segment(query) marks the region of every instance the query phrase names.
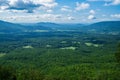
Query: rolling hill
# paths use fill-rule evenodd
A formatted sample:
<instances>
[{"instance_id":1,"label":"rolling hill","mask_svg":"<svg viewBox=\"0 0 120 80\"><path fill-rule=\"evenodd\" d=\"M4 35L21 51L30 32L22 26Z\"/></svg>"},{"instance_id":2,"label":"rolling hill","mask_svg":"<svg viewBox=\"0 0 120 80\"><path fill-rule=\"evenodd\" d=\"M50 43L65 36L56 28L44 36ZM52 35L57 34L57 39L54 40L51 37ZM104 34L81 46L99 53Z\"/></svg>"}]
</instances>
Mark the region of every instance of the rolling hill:
<instances>
[{"instance_id":1,"label":"rolling hill","mask_svg":"<svg viewBox=\"0 0 120 80\"><path fill-rule=\"evenodd\" d=\"M8 32L6 33L13 32L19 32L24 30L24 27L19 24L9 23L11 22L0 21L0 32Z\"/></svg>"},{"instance_id":2,"label":"rolling hill","mask_svg":"<svg viewBox=\"0 0 120 80\"><path fill-rule=\"evenodd\" d=\"M94 23L87 26L84 26L83 30L84 29L86 31L90 31L103 32L120 32L120 21L104 21L102 22Z\"/></svg>"},{"instance_id":3,"label":"rolling hill","mask_svg":"<svg viewBox=\"0 0 120 80\"><path fill-rule=\"evenodd\" d=\"M45 27L41 25L35 24L28 24L30 25L26 24L28 25L17 24L4 21L0 21L0 32L9 33L13 32L11 33L20 32L30 31L39 30L51 30L51 28L49 27Z\"/></svg>"}]
</instances>

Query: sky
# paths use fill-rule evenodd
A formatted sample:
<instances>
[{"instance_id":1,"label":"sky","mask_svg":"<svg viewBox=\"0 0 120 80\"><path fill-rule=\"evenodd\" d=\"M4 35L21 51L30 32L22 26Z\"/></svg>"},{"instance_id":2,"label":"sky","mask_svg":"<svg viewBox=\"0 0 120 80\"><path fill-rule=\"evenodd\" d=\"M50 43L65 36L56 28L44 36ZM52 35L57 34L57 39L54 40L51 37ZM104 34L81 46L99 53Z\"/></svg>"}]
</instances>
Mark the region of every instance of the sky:
<instances>
[{"instance_id":1,"label":"sky","mask_svg":"<svg viewBox=\"0 0 120 80\"><path fill-rule=\"evenodd\" d=\"M120 0L0 0L0 20L9 21L7 22L22 23L30 23L43 22L47 22L64 23L89 23L93 22L108 21L116 21L120 20Z\"/></svg>"}]
</instances>

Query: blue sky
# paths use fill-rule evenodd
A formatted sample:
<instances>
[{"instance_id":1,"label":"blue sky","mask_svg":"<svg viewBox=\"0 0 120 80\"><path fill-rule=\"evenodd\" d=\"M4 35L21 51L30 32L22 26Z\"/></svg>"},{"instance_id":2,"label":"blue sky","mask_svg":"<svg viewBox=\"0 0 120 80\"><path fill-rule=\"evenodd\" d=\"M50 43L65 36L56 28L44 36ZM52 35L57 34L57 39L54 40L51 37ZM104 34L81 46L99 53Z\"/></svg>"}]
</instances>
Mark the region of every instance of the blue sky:
<instances>
[{"instance_id":1,"label":"blue sky","mask_svg":"<svg viewBox=\"0 0 120 80\"><path fill-rule=\"evenodd\" d=\"M120 20L120 0L0 0L0 20L1 20L18 23L26 23L43 22L48 22L65 23L87 23L103 21Z\"/></svg>"}]
</instances>

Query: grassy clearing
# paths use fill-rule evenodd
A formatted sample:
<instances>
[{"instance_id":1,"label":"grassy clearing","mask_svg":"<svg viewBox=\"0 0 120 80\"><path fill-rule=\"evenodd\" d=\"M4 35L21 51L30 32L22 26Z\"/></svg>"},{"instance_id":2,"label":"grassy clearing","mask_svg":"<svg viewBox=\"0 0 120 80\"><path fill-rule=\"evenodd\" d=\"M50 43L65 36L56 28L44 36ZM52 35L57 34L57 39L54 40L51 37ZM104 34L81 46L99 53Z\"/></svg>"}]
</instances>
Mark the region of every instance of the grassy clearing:
<instances>
[{"instance_id":1,"label":"grassy clearing","mask_svg":"<svg viewBox=\"0 0 120 80\"><path fill-rule=\"evenodd\" d=\"M0 57L2 57L6 55L6 53L0 53Z\"/></svg>"},{"instance_id":2,"label":"grassy clearing","mask_svg":"<svg viewBox=\"0 0 120 80\"><path fill-rule=\"evenodd\" d=\"M77 48L72 46L71 47L67 47L61 48L59 49L66 49L75 50Z\"/></svg>"},{"instance_id":3,"label":"grassy clearing","mask_svg":"<svg viewBox=\"0 0 120 80\"><path fill-rule=\"evenodd\" d=\"M24 46L22 47L28 49L26 48L30 49L28 48L34 48L31 46Z\"/></svg>"},{"instance_id":4,"label":"grassy clearing","mask_svg":"<svg viewBox=\"0 0 120 80\"><path fill-rule=\"evenodd\" d=\"M99 47L103 45L97 44L89 43L85 43L85 45L90 47L91 46L95 47Z\"/></svg>"}]
</instances>

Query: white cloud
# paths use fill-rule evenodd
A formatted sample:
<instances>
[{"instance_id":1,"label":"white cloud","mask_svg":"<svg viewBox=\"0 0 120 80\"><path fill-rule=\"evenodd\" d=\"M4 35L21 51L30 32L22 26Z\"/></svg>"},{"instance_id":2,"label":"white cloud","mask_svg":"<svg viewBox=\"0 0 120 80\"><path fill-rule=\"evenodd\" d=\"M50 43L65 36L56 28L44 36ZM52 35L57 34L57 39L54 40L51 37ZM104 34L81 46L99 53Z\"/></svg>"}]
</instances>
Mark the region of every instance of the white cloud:
<instances>
[{"instance_id":1,"label":"white cloud","mask_svg":"<svg viewBox=\"0 0 120 80\"><path fill-rule=\"evenodd\" d=\"M11 6L15 5L14 6L19 4L20 5L18 2L22 3L23 5L23 3L25 4L32 3L30 4L40 5L38 4L43 5L47 7L51 7L49 8L56 6L58 4L53 0L7 0L9 1L9 5L13 5Z\"/></svg>"},{"instance_id":2,"label":"white cloud","mask_svg":"<svg viewBox=\"0 0 120 80\"><path fill-rule=\"evenodd\" d=\"M61 18L61 15L59 14L40 14L42 15L38 15L40 19L49 20L53 20L51 21Z\"/></svg>"},{"instance_id":3,"label":"white cloud","mask_svg":"<svg viewBox=\"0 0 120 80\"><path fill-rule=\"evenodd\" d=\"M62 17L62 15L56 15L55 18L57 19L61 19Z\"/></svg>"},{"instance_id":4,"label":"white cloud","mask_svg":"<svg viewBox=\"0 0 120 80\"><path fill-rule=\"evenodd\" d=\"M8 10L9 12L20 13L27 13L27 10Z\"/></svg>"},{"instance_id":5,"label":"white cloud","mask_svg":"<svg viewBox=\"0 0 120 80\"><path fill-rule=\"evenodd\" d=\"M1 6L0 5L0 10L4 10L10 7L8 6L3 6L5 5Z\"/></svg>"},{"instance_id":6,"label":"white cloud","mask_svg":"<svg viewBox=\"0 0 120 80\"><path fill-rule=\"evenodd\" d=\"M93 2L105 2L104 6L117 5L119 5L120 4L120 0L88 0L86 1Z\"/></svg>"},{"instance_id":7,"label":"white cloud","mask_svg":"<svg viewBox=\"0 0 120 80\"><path fill-rule=\"evenodd\" d=\"M63 17L62 16L61 14L38 14L34 15L36 14L32 15L28 14L29 15L20 15L12 16L4 17L4 20L8 20L11 21L16 20L16 22L23 22L21 21L26 22L36 22L43 21L41 22L48 21L53 21L51 22L58 20L59 20Z\"/></svg>"},{"instance_id":8,"label":"white cloud","mask_svg":"<svg viewBox=\"0 0 120 80\"><path fill-rule=\"evenodd\" d=\"M120 14L115 14L111 15L111 17L116 18L120 18Z\"/></svg>"},{"instance_id":9,"label":"white cloud","mask_svg":"<svg viewBox=\"0 0 120 80\"><path fill-rule=\"evenodd\" d=\"M89 15L88 18L90 20L96 19L97 18L93 15Z\"/></svg>"},{"instance_id":10,"label":"white cloud","mask_svg":"<svg viewBox=\"0 0 120 80\"><path fill-rule=\"evenodd\" d=\"M95 15L95 11L93 10L91 10L89 11L90 15L88 17L89 21L90 20L96 19Z\"/></svg>"},{"instance_id":11,"label":"white cloud","mask_svg":"<svg viewBox=\"0 0 120 80\"><path fill-rule=\"evenodd\" d=\"M36 9L39 9L40 7L44 7L48 9L51 9L58 5L57 1L56 3L55 0L0 0L0 10L4 10L2 9L6 10L4 9L13 10L27 10L28 12L32 12Z\"/></svg>"},{"instance_id":12,"label":"white cloud","mask_svg":"<svg viewBox=\"0 0 120 80\"><path fill-rule=\"evenodd\" d=\"M120 0L113 0L112 4L115 5L116 5L120 4Z\"/></svg>"},{"instance_id":13,"label":"white cloud","mask_svg":"<svg viewBox=\"0 0 120 80\"><path fill-rule=\"evenodd\" d=\"M74 17L70 16L68 16L68 20L75 20Z\"/></svg>"},{"instance_id":14,"label":"white cloud","mask_svg":"<svg viewBox=\"0 0 120 80\"><path fill-rule=\"evenodd\" d=\"M17 15L13 16L15 15L2 17L3 19L2 20L14 22L19 22L23 23L21 22L25 23L32 22L32 23L39 22L50 22L48 21L53 22L63 22L61 23L65 22L63 23L68 22L75 20L75 18L73 16L67 15L66 16L61 14L48 14L50 13L44 14L26 14L25 12L25 15Z\"/></svg>"},{"instance_id":15,"label":"white cloud","mask_svg":"<svg viewBox=\"0 0 120 80\"><path fill-rule=\"evenodd\" d=\"M95 11L94 10L90 10L89 13L91 14L95 14Z\"/></svg>"},{"instance_id":16,"label":"white cloud","mask_svg":"<svg viewBox=\"0 0 120 80\"><path fill-rule=\"evenodd\" d=\"M72 11L69 6L62 6L61 11L72 12Z\"/></svg>"},{"instance_id":17,"label":"white cloud","mask_svg":"<svg viewBox=\"0 0 120 80\"><path fill-rule=\"evenodd\" d=\"M54 10L49 9L45 12L52 13L53 11Z\"/></svg>"},{"instance_id":18,"label":"white cloud","mask_svg":"<svg viewBox=\"0 0 120 80\"><path fill-rule=\"evenodd\" d=\"M107 2L104 4L105 6L116 5L120 5L120 0L110 0L112 1Z\"/></svg>"},{"instance_id":19,"label":"white cloud","mask_svg":"<svg viewBox=\"0 0 120 80\"><path fill-rule=\"evenodd\" d=\"M88 9L90 6L90 4L88 3L82 3L76 2L76 6L75 10L79 11L80 10Z\"/></svg>"}]
</instances>

